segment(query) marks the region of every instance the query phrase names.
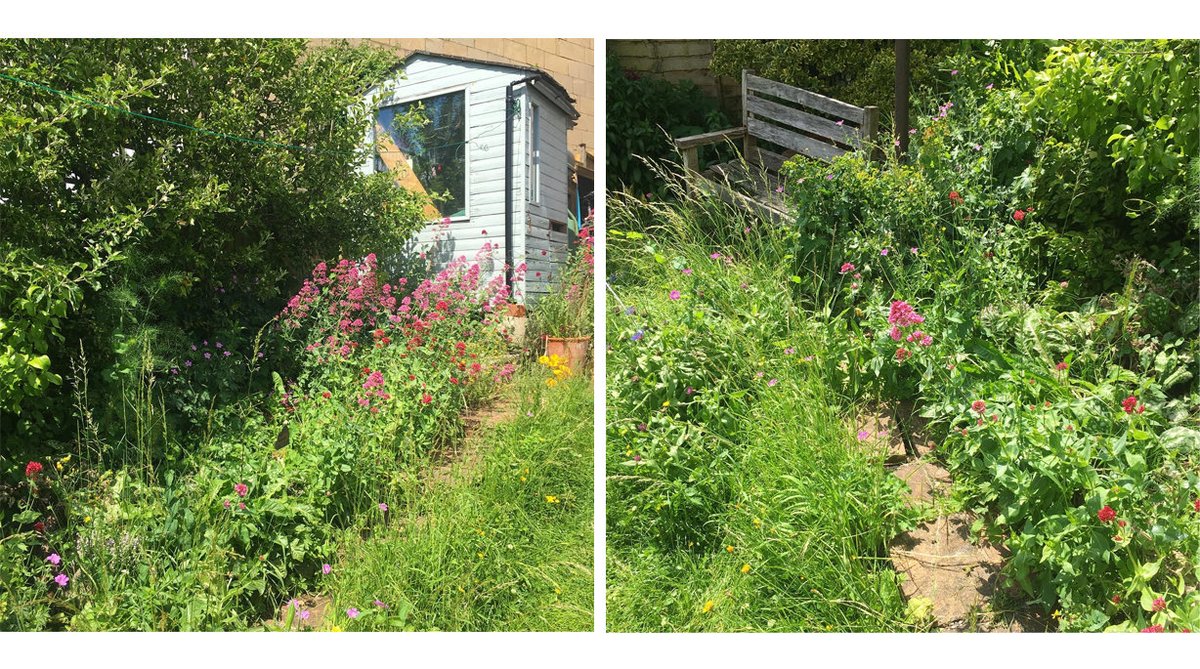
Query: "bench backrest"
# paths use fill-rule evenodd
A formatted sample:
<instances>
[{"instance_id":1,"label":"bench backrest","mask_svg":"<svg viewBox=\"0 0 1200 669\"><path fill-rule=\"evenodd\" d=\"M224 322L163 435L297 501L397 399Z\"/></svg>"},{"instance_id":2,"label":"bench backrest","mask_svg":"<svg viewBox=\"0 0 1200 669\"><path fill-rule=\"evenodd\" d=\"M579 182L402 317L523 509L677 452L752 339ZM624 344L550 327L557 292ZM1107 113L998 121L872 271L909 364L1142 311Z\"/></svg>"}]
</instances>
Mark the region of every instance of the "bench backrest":
<instances>
[{"instance_id":1,"label":"bench backrest","mask_svg":"<svg viewBox=\"0 0 1200 669\"><path fill-rule=\"evenodd\" d=\"M756 159L770 171L777 171L788 155L757 146L759 140L775 144L787 151L826 161L844 153L857 150L874 141L878 130L879 112L877 107L859 107L802 89L759 77L748 70L743 72L742 89L743 125L746 129L744 155L749 159Z\"/></svg>"}]
</instances>

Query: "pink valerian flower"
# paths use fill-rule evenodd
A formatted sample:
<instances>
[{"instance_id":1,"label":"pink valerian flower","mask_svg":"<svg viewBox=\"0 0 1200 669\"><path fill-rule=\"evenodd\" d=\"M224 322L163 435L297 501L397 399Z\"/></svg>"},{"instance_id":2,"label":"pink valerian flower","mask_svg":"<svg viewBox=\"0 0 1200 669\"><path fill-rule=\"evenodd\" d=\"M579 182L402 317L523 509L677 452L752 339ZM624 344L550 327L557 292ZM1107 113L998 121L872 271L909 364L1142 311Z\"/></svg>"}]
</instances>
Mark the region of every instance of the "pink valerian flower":
<instances>
[{"instance_id":1,"label":"pink valerian flower","mask_svg":"<svg viewBox=\"0 0 1200 669\"><path fill-rule=\"evenodd\" d=\"M1137 413L1139 414L1144 412L1145 406L1139 403L1136 396L1131 395L1122 401L1121 405L1125 413L1130 414Z\"/></svg>"},{"instance_id":2,"label":"pink valerian flower","mask_svg":"<svg viewBox=\"0 0 1200 669\"><path fill-rule=\"evenodd\" d=\"M66 588L69 582L69 577L62 573L60 573L53 578L54 582L61 588Z\"/></svg>"},{"instance_id":3,"label":"pink valerian flower","mask_svg":"<svg viewBox=\"0 0 1200 669\"><path fill-rule=\"evenodd\" d=\"M911 357L911 352L906 349L901 347L897 349L895 354L895 358L898 362L902 362L910 357Z\"/></svg>"},{"instance_id":4,"label":"pink valerian flower","mask_svg":"<svg viewBox=\"0 0 1200 669\"><path fill-rule=\"evenodd\" d=\"M1116 519L1116 511L1107 505L1106 505L1098 511L1097 516L1100 521L1106 523L1111 522Z\"/></svg>"},{"instance_id":5,"label":"pink valerian flower","mask_svg":"<svg viewBox=\"0 0 1200 669\"><path fill-rule=\"evenodd\" d=\"M717 260L721 259L722 255L719 253L713 252L715 253L710 254L710 259Z\"/></svg>"},{"instance_id":6,"label":"pink valerian flower","mask_svg":"<svg viewBox=\"0 0 1200 669\"><path fill-rule=\"evenodd\" d=\"M767 385L770 387L773 387L779 383L778 379L774 378L773 378L769 380Z\"/></svg>"},{"instance_id":7,"label":"pink valerian flower","mask_svg":"<svg viewBox=\"0 0 1200 669\"><path fill-rule=\"evenodd\" d=\"M855 265L849 262L845 262L840 268L839 273L844 275L845 274L852 272L856 269Z\"/></svg>"},{"instance_id":8,"label":"pink valerian flower","mask_svg":"<svg viewBox=\"0 0 1200 669\"><path fill-rule=\"evenodd\" d=\"M248 493L248 487L246 484L239 482L234 485L234 490L236 494L240 497L245 497Z\"/></svg>"},{"instance_id":9,"label":"pink valerian flower","mask_svg":"<svg viewBox=\"0 0 1200 669\"><path fill-rule=\"evenodd\" d=\"M1142 633L1162 633L1165 631L1163 626L1160 624L1155 624L1139 630Z\"/></svg>"},{"instance_id":10,"label":"pink valerian flower","mask_svg":"<svg viewBox=\"0 0 1200 669\"><path fill-rule=\"evenodd\" d=\"M684 268L681 272L685 275L692 275L694 271L690 268Z\"/></svg>"},{"instance_id":11,"label":"pink valerian flower","mask_svg":"<svg viewBox=\"0 0 1200 669\"><path fill-rule=\"evenodd\" d=\"M346 614L349 618L354 619L358 617L360 613L358 609L353 607L351 607L346 610Z\"/></svg>"},{"instance_id":12,"label":"pink valerian flower","mask_svg":"<svg viewBox=\"0 0 1200 669\"><path fill-rule=\"evenodd\" d=\"M986 403L982 400L975 400L971 406L972 410L982 415L986 410Z\"/></svg>"},{"instance_id":13,"label":"pink valerian flower","mask_svg":"<svg viewBox=\"0 0 1200 669\"><path fill-rule=\"evenodd\" d=\"M681 294L679 290L671 290L668 297L672 300L678 300L681 298Z\"/></svg>"},{"instance_id":14,"label":"pink valerian flower","mask_svg":"<svg viewBox=\"0 0 1200 669\"><path fill-rule=\"evenodd\" d=\"M1069 364L1064 361L1055 364L1055 371L1067 371L1069 368Z\"/></svg>"},{"instance_id":15,"label":"pink valerian flower","mask_svg":"<svg viewBox=\"0 0 1200 669\"><path fill-rule=\"evenodd\" d=\"M893 325L897 325L903 327L919 324L924 322L925 318L919 314L906 301L893 301L889 312L888 323Z\"/></svg>"},{"instance_id":16,"label":"pink valerian flower","mask_svg":"<svg viewBox=\"0 0 1200 669\"><path fill-rule=\"evenodd\" d=\"M887 256L889 252L889 249L885 247L886 248L881 249L880 254L882 256Z\"/></svg>"},{"instance_id":17,"label":"pink valerian flower","mask_svg":"<svg viewBox=\"0 0 1200 669\"><path fill-rule=\"evenodd\" d=\"M1165 610L1167 607L1164 597L1158 597L1153 600L1152 605L1152 611L1159 612Z\"/></svg>"},{"instance_id":18,"label":"pink valerian flower","mask_svg":"<svg viewBox=\"0 0 1200 669\"><path fill-rule=\"evenodd\" d=\"M857 438L859 441L863 441L867 440L870 436L870 432L866 430L860 430L857 434Z\"/></svg>"},{"instance_id":19,"label":"pink valerian flower","mask_svg":"<svg viewBox=\"0 0 1200 669\"><path fill-rule=\"evenodd\" d=\"M387 504L388 503L382 502L378 504L378 507L381 511L386 512L390 509L389 508Z\"/></svg>"}]
</instances>

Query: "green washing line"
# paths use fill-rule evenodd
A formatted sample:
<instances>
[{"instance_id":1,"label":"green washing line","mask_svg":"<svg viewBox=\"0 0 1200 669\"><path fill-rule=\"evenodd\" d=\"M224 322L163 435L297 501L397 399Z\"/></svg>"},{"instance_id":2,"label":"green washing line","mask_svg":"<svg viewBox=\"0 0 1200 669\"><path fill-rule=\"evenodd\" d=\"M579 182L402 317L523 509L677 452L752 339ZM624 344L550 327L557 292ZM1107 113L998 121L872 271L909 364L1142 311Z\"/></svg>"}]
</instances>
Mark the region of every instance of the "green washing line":
<instances>
[{"instance_id":1,"label":"green washing line","mask_svg":"<svg viewBox=\"0 0 1200 669\"><path fill-rule=\"evenodd\" d=\"M214 137L262 146L304 151L311 153L319 153L315 149L295 145L291 145L253 139L205 129L120 108L83 97L42 84L30 81L0 72L0 78L38 89L99 108L125 114L146 120L165 124L197 132Z\"/></svg>"}]
</instances>

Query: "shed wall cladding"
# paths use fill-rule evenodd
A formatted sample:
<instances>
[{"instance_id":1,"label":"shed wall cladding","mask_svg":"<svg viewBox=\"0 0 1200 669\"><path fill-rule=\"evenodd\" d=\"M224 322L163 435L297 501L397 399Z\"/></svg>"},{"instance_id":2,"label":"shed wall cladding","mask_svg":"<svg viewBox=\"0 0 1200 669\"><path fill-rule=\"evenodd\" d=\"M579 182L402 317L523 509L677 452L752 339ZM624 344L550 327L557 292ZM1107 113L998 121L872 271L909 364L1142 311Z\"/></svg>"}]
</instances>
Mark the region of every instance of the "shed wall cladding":
<instances>
[{"instance_id":1,"label":"shed wall cladding","mask_svg":"<svg viewBox=\"0 0 1200 669\"><path fill-rule=\"evenodd\" d=\"M458 91L466 91L466 141L467 207L465 216L453 217L448 230L438 220L425 227L414 239L415 246L428 248L440 267L463 255L471 262L486 242L493 244L492 260L482 266L489 278L503 273L505 217L504 177L505 93L508 84L526 76L521 71L480 63L466 63L417 54L407 62L403 72L386 84L393 93L379 103L381 107ZM543 94L521 85L516 88L523 118L514 122L513 191L514 256L516 264L528 263L526 279L515 284L519 302L548 292L548 283L566 257L567 236L561 225L552 227L551 222L565 223L569 155L566 144L568 117ZM541 167L539 204L530 205L527 183L530 173L531 101L540 107ZM376 169L373 163L364 170Z\"/></svg>"}]
</instances>

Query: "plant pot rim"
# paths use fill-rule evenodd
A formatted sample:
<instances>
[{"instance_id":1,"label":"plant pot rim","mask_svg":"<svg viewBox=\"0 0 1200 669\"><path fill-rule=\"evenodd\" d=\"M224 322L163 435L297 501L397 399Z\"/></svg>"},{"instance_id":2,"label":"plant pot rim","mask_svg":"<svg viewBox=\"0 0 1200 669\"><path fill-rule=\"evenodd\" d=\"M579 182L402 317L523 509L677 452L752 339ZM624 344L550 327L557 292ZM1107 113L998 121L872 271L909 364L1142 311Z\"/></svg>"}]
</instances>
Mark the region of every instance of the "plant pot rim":
<instances>
[{"instance_id":1,"label":"plant pot rim","mask_svg":"<svg viewBox=\"0 0 1200 669\"><path fill-rule=\"evenodd\" d=\"M590 336L568 337L558 337L547 335L543 335L547 341L551 340L558 341L578 341L589 340L593 338Z\"/></svg>"}]
</instances>

